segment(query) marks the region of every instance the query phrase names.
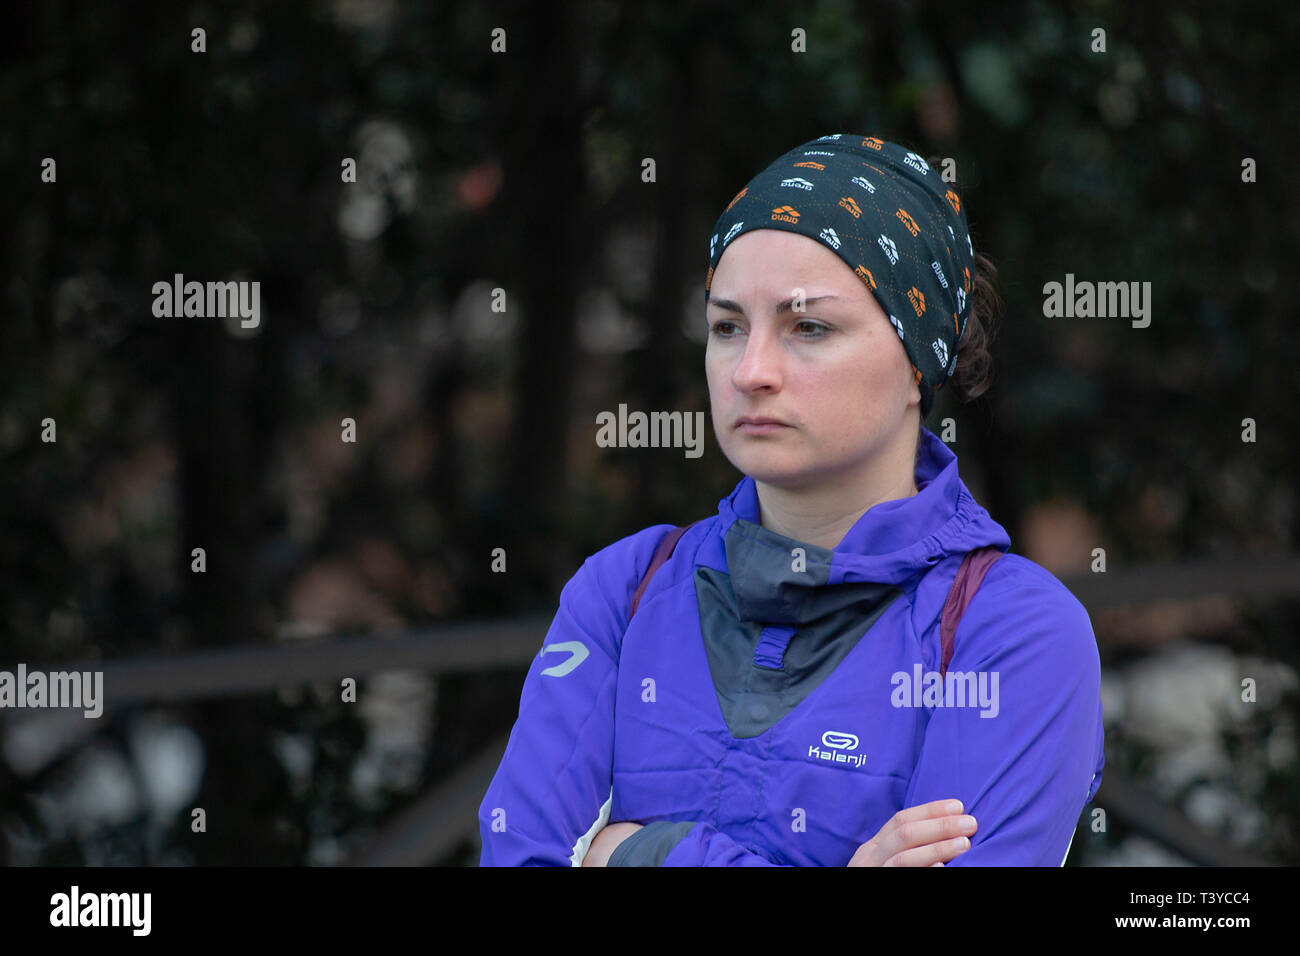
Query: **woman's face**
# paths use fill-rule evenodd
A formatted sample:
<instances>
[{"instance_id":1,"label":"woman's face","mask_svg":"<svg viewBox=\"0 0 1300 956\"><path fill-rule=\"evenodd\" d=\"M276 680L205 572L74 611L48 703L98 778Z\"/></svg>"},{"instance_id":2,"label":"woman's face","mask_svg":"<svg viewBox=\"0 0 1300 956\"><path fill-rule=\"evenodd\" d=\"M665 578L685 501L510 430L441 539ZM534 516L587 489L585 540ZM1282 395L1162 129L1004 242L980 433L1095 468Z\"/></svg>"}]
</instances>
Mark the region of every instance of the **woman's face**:
<instances>
[{"instance_id":1,"label":"woman's face","mask_svg":"<svg viewBox=\"0 0 1300 956\"><path fill-rule=\"evenodd\" d=\"M909 359L891 322L861 279L834 252L807 236L778 230L757 229L733 239L714 270L706 313L708 328L706 367L715 432L725 456L742 472L757 481L791 490L811 487L824 480L851 479L853 472L869 470L883 448L897 448L906 421L917 430L906 411L921 400ZM777 419L783 425L762 427L738 426L737 420L745 416ZM794 311L789 301L803 292L804 311Z\"/></svg>"}]
</instances>

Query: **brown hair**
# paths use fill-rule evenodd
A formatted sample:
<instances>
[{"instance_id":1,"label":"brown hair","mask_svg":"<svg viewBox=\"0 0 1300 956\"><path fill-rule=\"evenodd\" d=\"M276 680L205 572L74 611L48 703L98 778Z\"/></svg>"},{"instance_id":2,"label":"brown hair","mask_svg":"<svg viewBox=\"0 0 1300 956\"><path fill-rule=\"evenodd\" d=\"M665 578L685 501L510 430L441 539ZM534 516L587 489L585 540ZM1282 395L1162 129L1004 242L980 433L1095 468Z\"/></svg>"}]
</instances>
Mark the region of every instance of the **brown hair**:
<instances>
[{"instance_id":1,"label":"brown hair","mask_svg":"<svg viewBox=\"0 0 1300 956\"><path fill-rule=\"evenodd\" d=\"M971 402L989 389L993 379L993 361L989 349L999 329L1002 307L1001 300L995 286L997 268L989 258L976 250L974 254L974 268L971 293L971 310L959 341L956 366L952 376L942 390L950 389L963 404Z\"/></svg>"},{"instance_id":2,"label":"brown hair","mask_svg":"<svg viewBox=\"0 0 1300 956\"><path fill-rule=\"evenodd\" d=\"M970 314L957 345L957 361L953 374L936 394L951 390L961 404L969 404L989 389L993 380L993 361L989 349L999 329L1002 306L995 284L998 270L990 259L972 247L973 259ZM932 155L927 158L928 165L938 168L944 165L946 158L940 155ZM897 138L896 143L906 146L918 155L924 155L921 150Z\"/></svg>"},{"instance_id":3,"label":"brown hair","mask_svg":"<svg viewBox=\"0 0 1300 956\"><path fill-rule=\"evenodd\" d=\"M993 380L993 360L989 349L999 329L1002 310L1002 303L995 285L998 270L990 258L975 250L970 312L957 346L958 351L956 365L952 376L938 392L951 390L961 403L966 404L976 399L989 389ZM918 464L925 420L922 416L918 426L918 438L913 468Z\"/></svg>"}]
</instances>

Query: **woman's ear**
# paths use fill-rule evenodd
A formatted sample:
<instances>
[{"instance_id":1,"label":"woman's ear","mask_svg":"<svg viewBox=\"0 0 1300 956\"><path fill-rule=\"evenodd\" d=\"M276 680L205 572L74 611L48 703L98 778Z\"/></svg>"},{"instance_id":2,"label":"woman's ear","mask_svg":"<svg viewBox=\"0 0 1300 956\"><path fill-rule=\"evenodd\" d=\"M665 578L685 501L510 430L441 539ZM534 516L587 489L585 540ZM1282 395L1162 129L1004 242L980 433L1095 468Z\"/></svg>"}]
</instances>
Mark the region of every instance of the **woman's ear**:
<instances>
[{"instance_id":1,"label":"woman's ear","mask_svg":"<svg viewBox=\"0 0 1300 956\"><path fill-rule=\"evenodd\" d=\"M912 373L912 381L909 392L909 408L914 405L919 407L921 402L920 382L922 377L920 371L911 365Z\"/></svg>"}]
</instances>

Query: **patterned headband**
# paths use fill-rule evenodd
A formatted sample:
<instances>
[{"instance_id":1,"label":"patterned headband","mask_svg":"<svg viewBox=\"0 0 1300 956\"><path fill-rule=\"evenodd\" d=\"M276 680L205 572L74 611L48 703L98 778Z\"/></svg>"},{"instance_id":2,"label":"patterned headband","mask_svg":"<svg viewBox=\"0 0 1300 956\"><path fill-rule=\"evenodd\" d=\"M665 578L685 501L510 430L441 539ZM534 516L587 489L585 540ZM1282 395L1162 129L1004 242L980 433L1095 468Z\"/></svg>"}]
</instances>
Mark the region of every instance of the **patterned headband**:
<instances>
[{"instance_id":1,"label":"patterned headband","mask_svg":"<svg viewBox=\"0 0 1300 956\"><path fill-rule=\"evenodd\" d=\"M902 146L876 138L839 133L825 136L790 150L757 175L734 198L717 221L710 243L710 262L704 297L707 305L713 274L727 246L739 235L755 229L774 229L799 233L819 241L841 257L871 291L901 338L922 395L922 416L929 416L935 389L943 385L955 370L957 343L968 319L974 255L960 198L921 157Z\"/></svg>"}]
</instances>

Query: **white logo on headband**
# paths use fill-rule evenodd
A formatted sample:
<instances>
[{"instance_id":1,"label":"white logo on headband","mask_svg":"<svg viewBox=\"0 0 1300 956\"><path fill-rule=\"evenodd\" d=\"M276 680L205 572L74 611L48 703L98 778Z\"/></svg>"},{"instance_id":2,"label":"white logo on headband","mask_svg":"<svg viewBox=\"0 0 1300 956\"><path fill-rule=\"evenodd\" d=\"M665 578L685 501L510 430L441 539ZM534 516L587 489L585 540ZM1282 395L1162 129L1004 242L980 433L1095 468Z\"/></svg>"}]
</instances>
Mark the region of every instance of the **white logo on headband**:
<instances>
[{"instance_id":1,"label":"white logo on headband","mask_svg":"<svg viewBox=\"0 0 1300 956\"><path fill-rule=\"evenodd\" d=\"M743 221L734 224L723 239L723 246L724 248L743 226Z\"/></svg>"},{"instance_id":2,"label":"white logo on headband","mask_svg":"<svg viewBox=\"0 0 1300 956\"><path fill-rule=\"evenodd\" d=\"M841 242L838 236L831 227L827 227L820 233L820 238L837 250L840 248Z\"/></svg>"},{"instance_id":3,"label":"white logo on headband","mask_svg":"<svg viewBox=\"0 0 1300 956\"><path fill-rule=\"evenodd\" d=\"M958 286L956 291L957 293L957 312L960 314L964 310L966 295L962 287Z\"/></svg>"},{"instance_id":4,"label":"white logo on headband","mask_svg":"<svg viewBox=\"0 0 1300 956\"><path fill-rule=\"evenodd\" d=\"M929 168L928 164L921 157L914 153L910 152L906 155L904 162L908 165L918 170L924 175L928 172Z\"/></svg>"},{"instance_id":5,"label":"white logo on headband","mask_svg":"<svg viewBox=\"0 0 1300 956\"><path fill-rule=\"evenodd\" d=\"M710 258L712 258L715 250L716 242L718 237L716 233L711 237L709 248L709 252Z\"/></svg>"},{"instance_id":6,"label":"white logo on headband","mask_svg":"<svg viewBox=\"0 0 1300 956\"><path fill-rule=\"evenodd\" d=\"M869 194L874 194L877 188L869 181L865 177L857 176L850 180L851 183L865 189Z\"/></svg>"},{"instance_id":7,"label":"white logo on headband","mask_svg":"<svg viewBox=\"0 0 1300 956\"><path fill-rule=\"evenodd\" d=\"M889 320L896 330L901 340L904 340L904 332L900 322L893 314L889 314Z\"/></svg>"},{"instance_id":8,"label":"white logo on headband","mask_svg":"<svg viewBox=\"0 0 1300 956\"><path fill-rule=\"evenodd\" d=\"M939 359L941 366L946 368L949 359L947 346L940 337L933 341L932 346L936 355Z\"/></svg>"},{"instance_id":9,"label":"white logo on headband","mask_svg":"<svg viewBox=\"0 0 1300 956\"><path fill-rule=\"evenodd\" d=\"M973 250L969 234L966 235L966 240L968 244L968 250L969 254L973 257Z\"/></svg>"},{"instance_id":10,"label":"white logo on headband","mask_svg":"<svg viewBox=\"0 0 1300 956\"><path fill-rule=\"evenodd\" d=\"M898 255L896 247L893 241L889 239L886 235L882 233L877 241L892 265L897 263Z\"/></svg>"}]
</instances>

